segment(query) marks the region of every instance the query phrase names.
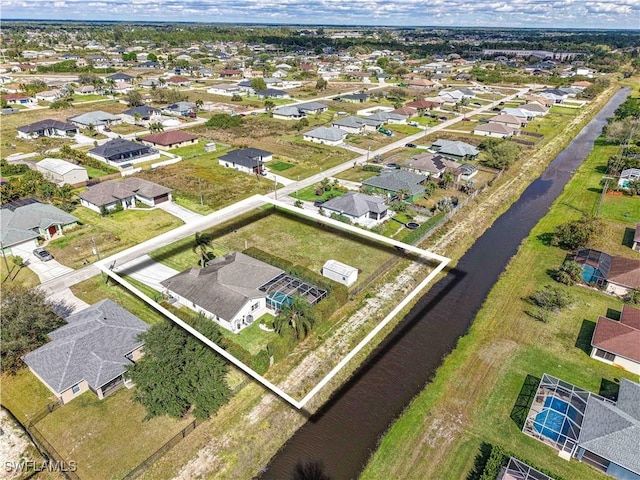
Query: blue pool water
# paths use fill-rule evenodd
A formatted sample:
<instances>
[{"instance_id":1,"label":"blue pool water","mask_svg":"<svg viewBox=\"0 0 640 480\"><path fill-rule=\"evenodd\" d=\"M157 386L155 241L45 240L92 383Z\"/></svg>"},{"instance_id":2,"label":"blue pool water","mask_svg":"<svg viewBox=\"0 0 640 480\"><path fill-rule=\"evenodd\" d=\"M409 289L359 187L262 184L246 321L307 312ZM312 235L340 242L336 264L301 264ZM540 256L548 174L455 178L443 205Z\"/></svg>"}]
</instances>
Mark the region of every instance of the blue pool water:
<instances>
[{"instance_id":1,"label":"blue pool water","mask_svg":"<svg viewBox=\"0 0 640 480\"><path fill-rule=\"evenodd\" d=\"M583 281L586 283L592 283L597 282L601 278L601 274L599 270L594 267L590 265L585 264L583 267Z\"/></svg>"},{"instance_id":2,"label":"blue pool water","mask_svg":"<svg viewBox=\"0 0 640 480\"><path fill-rule=\"evenodd\" d=\"M545 398L544 409L535 416L534 428L542 435L555 441L563 442L566 438L566 434L569 429L569 423L566 419L568 408L568 403L555 397L549 396Z\"/></svg>"}]
</instances>

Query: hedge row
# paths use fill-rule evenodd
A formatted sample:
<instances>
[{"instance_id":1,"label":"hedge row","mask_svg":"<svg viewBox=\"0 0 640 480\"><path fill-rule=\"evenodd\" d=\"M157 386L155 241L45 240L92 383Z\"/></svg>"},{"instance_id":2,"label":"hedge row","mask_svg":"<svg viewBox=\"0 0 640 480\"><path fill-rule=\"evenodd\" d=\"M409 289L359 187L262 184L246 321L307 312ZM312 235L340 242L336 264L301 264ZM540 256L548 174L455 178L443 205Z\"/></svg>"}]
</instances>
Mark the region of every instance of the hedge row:
<instances>
[{"instance_id":1,"label":"hedge row","mask_svg":"<svg viewBox=\"0 0 640 480\"><path fill-rule=\"evenodd\" d=\"M445 212L440 212L428 220L402 238L402 241L409 244L413 244L420 240L428 231L432 228L445 216Z\"/></svg>"},{"instance_id":2,"label":"hedge row","mask_svg":"<svg viewBox=\"0 0 640 480\"><path fill-rule=\"evenodd\" d=\"M538 467L518 456L506 450L499 446L486 443L482 443L481 451L476 459L476 468L468 475L467 480L495 480L503 467L507 465L509 458L512 457L528 465L542 473L556 480L564 480L564 478L558 476L543 468ZM487 455L489 449L490 453Z\"/></svg>"}]
</instances>

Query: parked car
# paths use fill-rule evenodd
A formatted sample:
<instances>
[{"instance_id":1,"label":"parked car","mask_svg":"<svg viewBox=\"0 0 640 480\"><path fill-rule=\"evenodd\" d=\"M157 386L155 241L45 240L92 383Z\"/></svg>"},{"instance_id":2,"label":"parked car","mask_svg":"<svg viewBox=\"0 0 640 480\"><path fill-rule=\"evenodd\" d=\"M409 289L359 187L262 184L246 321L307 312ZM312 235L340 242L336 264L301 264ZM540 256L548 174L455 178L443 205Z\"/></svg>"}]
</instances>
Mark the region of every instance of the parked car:
<instances>
[{"instance_id":1,"label":"parked car","mask_svg":"<svg viewBox=\"0 0 640 480\"><path fill-rule=\"evenodd\" d=\"M111 132L111 129L108 127L104 127L103 131L106 132Z\"/></svg>"},{"instance_id":2,"label":"parked car","mask_svg":"<svg viewBox=\"0 0 640 480\"><path fill-rule=\"evenodd\" d=\"M471 119L466 117L465 117L461 120L466 122L471 121Z\"/></svg>"},{"instance_id":3,"label":"parked car","mask_svg":"<svg viewBox=\"0 0 640 480\"><path fill-rule=\"evenodd\" d=\"M411 121L407 123L407 125L415 127L418 127L419 123L415 121Z\"/></svg>"},{"instance_id":4,"label":"parked car","mask_svg":"<svg viewBox=\"0 0 640 480\"><path fill-rule=\"evenodd\" d=\"M404 147L411 148L417 148L417 145L413 143L408 143L404 145L406 146Z\"/></svg>"},{"instance_id":5,"label":"parked car","mask_svg":"<svg viewBox=\"0 0 640 480\"><path fill-rule=\"evenodd\" d=\"M318 207L322 206L325 202L325 200L315 200L314 202L314 206L317 207Z\"/></svg>"},{"instance_id":6,"label":"parked car","mask_svg":"<svg viewBox=\"0 0 640 480\"><path fill-rule=\"evenodd\" d=\"M495 107L491 109L491 111L496 112L498 112L502 110L498 107Z\"/></svg>"},{"instance_id":7,"label":"parked car","mask_svg":"<svg viewBox=\"0 0 640 480\"><path fill-rule=\"evenodd\" d=\"M471 103L474 105L481 106L483 105L479 102L475 102Z\"/></svg>"},{"instance_id":8,"label":"parked car","mask_svg":"<svg viewBox=\"0 0 640 480\"><path fill-rule=\"evenodd\" d=\"M387 163L386 167L395 169L398 168L398 164L394 162L392 162L388 164Z\"/></svg>"},{"instance_id":9,"label":"parked car","mask_svg":"<svg viewBox=\"0 0 640 480\"><path fill-rule=\"evenodd\" d=\"M42 261L47 262L45 261L53 260L54 257L48 251L43 248L39 247L41 248L36 248L33 252L34 255Z\"/></svg>"}]
</instances>

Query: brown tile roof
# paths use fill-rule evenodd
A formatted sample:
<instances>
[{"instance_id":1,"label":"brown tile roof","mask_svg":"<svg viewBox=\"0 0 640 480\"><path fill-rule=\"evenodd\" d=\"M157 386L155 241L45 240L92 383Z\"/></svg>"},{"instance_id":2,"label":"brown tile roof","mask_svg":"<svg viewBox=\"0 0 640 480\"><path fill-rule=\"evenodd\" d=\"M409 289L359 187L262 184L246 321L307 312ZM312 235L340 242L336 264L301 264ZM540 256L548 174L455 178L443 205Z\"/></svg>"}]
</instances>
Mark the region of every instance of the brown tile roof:
<instances>
[{"instance_id":1,"label":"brown tile roof","mask_svg":"<svg viewBox=\"0 0 640 480\"><path fill-rule=\"evenodd\" d=\"M99 207L109 204L118 200L131 197L137 194L147 198L154 198L171 192L172 190L168 188L140 178L133 177L129 177L122 181L114 180L103 182L91 187L85 192L80 194L79 197Z\"/></svg>"},{"instance_id":2,"label":"brown tile roof","mask_svg":"<svg viewBox=\"0 0 640 480\"><path fill-rule=\"evenodd\" d=\"M614 257L611 264L607 277L607 281L628 287L635 288L640 287L640 259L632 259L621 257Z\"/></svg>"},{"instance_id":3,"label":"brown tile roof","mask_svg":"<svg viewBox=\"0 0 640 480\"><path fill-rule=\"evenodd\" d=\"M143 137L142 140L148 142L158 145L168 146L188 141L191 141L198 138L197 136L178 130L174 130L170 131L157 134L153 134Z\"/></svg>"},{"instance_id":4,"label":"brown tile roof","mask_svg":"<svg viewBox=\"0 0 640 480\"><path fill-rule=\"evenodd\" d=\"M635 328L620 321L620 322L604 317L599 317L593 337L592 342L592 346L606 351L635 361L640 363L640 330Z\"/></svg>"},{"instance_id":5,"label":"brown tile roof","mask_svg":"<svg viewBox=\"0 0 640 480\"><path fill-rule=\"evenodd\" d=\"M640 330L640 308L633 307L629 305L624 305L622 310L621 319L622 323L636 329Z\"/></svg>"}]
</instances>

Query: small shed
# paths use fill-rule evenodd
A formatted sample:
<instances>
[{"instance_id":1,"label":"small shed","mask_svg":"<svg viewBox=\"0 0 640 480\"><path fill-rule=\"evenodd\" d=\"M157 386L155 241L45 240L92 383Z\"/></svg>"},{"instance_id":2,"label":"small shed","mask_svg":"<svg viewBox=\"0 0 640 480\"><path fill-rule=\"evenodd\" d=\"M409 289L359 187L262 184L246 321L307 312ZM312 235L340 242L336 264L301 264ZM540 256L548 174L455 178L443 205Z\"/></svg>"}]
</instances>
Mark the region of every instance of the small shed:
<instances>
[{"instance_id":1,"label":"small shed","mask_svg":"<svg viewBox=\"0 0 640 480\"><path fill-rule=\"evenodd\" d=\"M215 152L217 147L216 146L215 142L212 142L205 144L205 148L204 146L205 152Z\"/></svg>"},{"instance_id":2,"label":"small shed","mask_svg":"<svg viewBox=\"0 0 640 480\"><path fill-rule=\"evenodd\" d=\"M322 271L322 275L339 283L349 286L353 285L357 281L358 275L358 269L335 260L328 260L323 266Z\"/></svg>"}]
</instances>

